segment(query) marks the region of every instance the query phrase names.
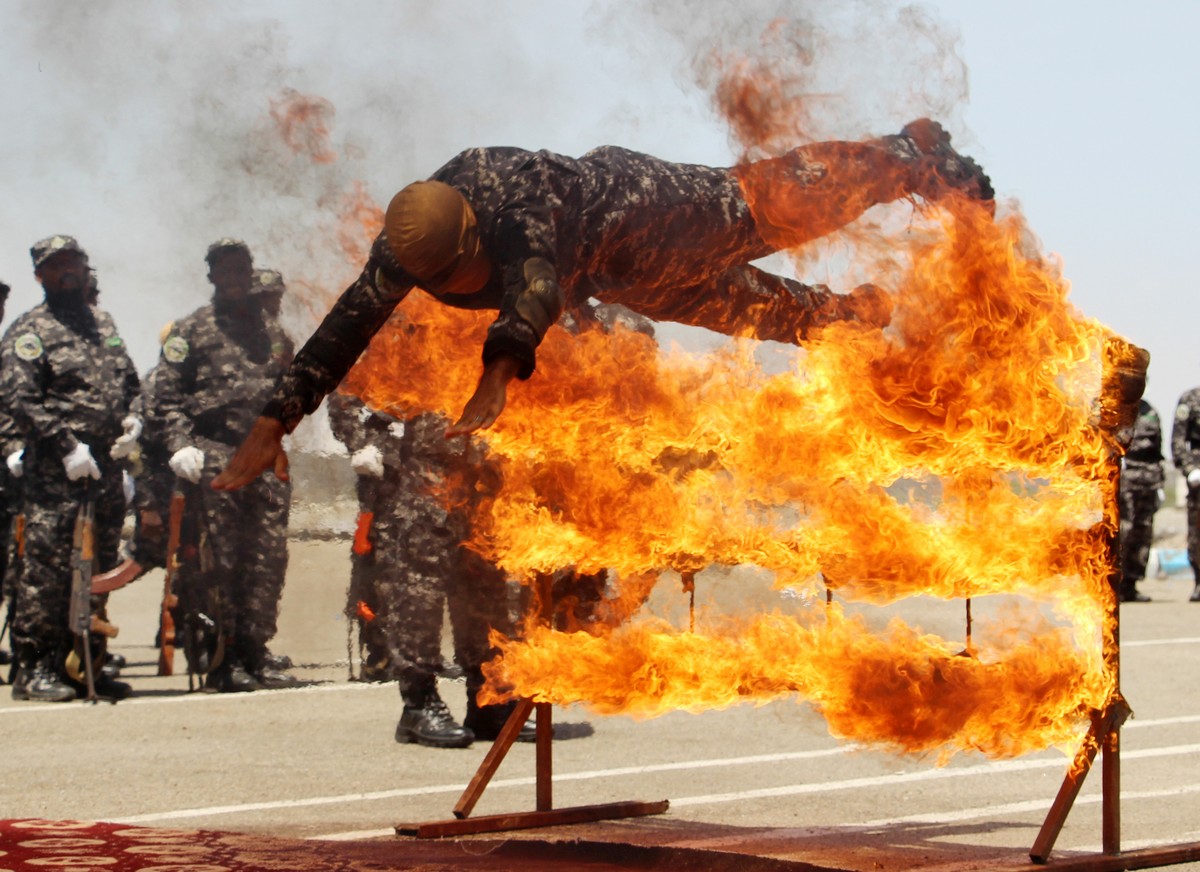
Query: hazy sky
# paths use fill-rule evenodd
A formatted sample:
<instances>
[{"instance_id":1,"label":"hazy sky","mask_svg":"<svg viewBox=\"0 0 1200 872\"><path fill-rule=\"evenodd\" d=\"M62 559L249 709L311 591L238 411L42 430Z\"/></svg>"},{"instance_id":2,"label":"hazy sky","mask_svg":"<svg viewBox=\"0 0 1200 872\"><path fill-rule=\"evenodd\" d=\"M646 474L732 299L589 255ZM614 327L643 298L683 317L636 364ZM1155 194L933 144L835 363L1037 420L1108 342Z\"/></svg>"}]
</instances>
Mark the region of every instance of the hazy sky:
<instances>
[{"instance_id":1,"label":"hazy sky","mask_svg":"<svg viewBox=\"0 0 1200 872\"><path fill-rule=\"evenodd\" d=\"M984 164L1002 198L1017 200L1046 251L1061 258L1074 305L1152 352L1148 397L1168 420L1179 393L1200 381L1200 303L1192 286L1200 129L1190 91L1200 78L1194 35L1200 28L1200 3L1157 1L1138 8L1111 2L936 0L920 4L810 0L799 2L421 2L78 2L0 0L2 222L0 276L14 286L7 321L41 299L27 256L32 241L58 232L77 235L99 273L102 306L112 312L142 370L155 362L159 327L208 301L203 252L218 236L239 236L251 243L258 264L318 281L333 294L358 270L341 255L331 230L332 202L357 179L378 202L467 146L506 144L576 153L611 142L673 159L727 165L737 150L713 105L714 58L762 49L766 25L802 22L810 53L794 63L799 85L813 94L810 135L859 137L896 131L904 121L927 113L944 120L962 149ZM328 100L333 162L318 164L291 156L271 135L270 108L289 89Z\"/></svg>"}]
</instances>

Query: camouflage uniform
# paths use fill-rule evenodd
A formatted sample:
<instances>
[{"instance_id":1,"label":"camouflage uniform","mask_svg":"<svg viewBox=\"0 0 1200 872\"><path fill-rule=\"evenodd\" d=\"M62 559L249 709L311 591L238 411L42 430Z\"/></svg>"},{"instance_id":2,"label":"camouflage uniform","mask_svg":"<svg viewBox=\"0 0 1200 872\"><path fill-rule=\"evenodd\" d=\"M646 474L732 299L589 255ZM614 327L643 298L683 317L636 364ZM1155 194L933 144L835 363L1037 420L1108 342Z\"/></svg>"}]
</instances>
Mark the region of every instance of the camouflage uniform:
<instances>
[{"instance_id":1,"label":"camouflage uniform","mask_svg":"<svg viewBox=\"0 0 1200 872\"><path fill-rule=\"evenodd\" d=\"M1171 440L1173 462L1185 480L1194 472L1200 469L1200 388L1194 388L1185 392L1180 398L1176 407ZM1200 602L1200 485L1188 482L1187 487L1187 544L1189 561L1192 567L1196 583L1191 600Z\"/></svg>"},{"instance_id":2,"label":"camouflage uniform","mask_svg":"<svg viewBox=\"0 0 1200 872\"><path fill-rule=\"evenodd\" d=\"M72 644L67 618L71 580L70 562L75 521L85 493L95 501L95 544L97 572L116 566L125 509L121 465L109 458L109 449L124 430L121 423L138 389L139 377L109 314L97 309L61 306L47 301L18 318L6 332L2 344L3 398L12 416L16 432L24 445L23 508L25 519L24 559L16 583L12 638L20 656L37 658L67 650ZM63 459L80 442L88 445L102 478L69 482L64 469Z\"/></svg>"},{"instance_id":3,"label":"camouflage uniform","mask_svg":"<svg viewBox=\"0 0 1200 872\"><path fill-rule=\"evenodd\" d=\"M924 146L907 129L904 134L863 142L819 143L798 148L780 158L731 169L677 164L617 147L601 147L579 158L512 148L474 148L458 155L430 177L458 191L474 210L480 245L491 264L490 278L479 292L441 295L439 301L458 308L500 310L482 351L485 362L502 355L520 361L519 377L528 378L534 370L536 346L563 309L580 308L588 298L624 305L647 317L704 327L726 333L795 342L832 320L860 317L879 318L882 302L876 290L842 296L770 274L749 265L755 259L827 234L854 219L872 205L932 189L934 175L967 177L986 200L992 188L976 165L949 149L949 138ZM337 386L389 314L417 281L398 261L384 233L377 238L362 274L344 293L301 352L264 413L291 429ZM552 274L530 279L529 268L547 263Z\"/></svg>"},{"instance_id":4,"label":"camouflage uniform","mask_svg":"<svg viewBox=\"0 0 1200 872\"><path fill-rule=\"evenodd\" d=\"M199 515L201 565L188 571L206 615L217 622L225 641L225 668L236 663L255 675L261 671L268 641L274 636L280 595L288 558L286 537L290 502L290 484L265 476L239 492L217 492L206 485L227 463L253 423L258 405L264 402L291 359L292 344L277 323L257 310L257 317L225 311L215 301L174 324L162 346L161 358L152 377L168 455L190 446L205 452L201 484L186 488L188 503ZM210 662L204 666L214 669L222 664Z\"/></svg>"},{"instance_id":5,"label":"camouflage uniform","mask_svg":"<svg viewBox=\"0 0 1200 872\"><path fill-rule=\"evenodd\" d=\"M1136 590L1136 583L1144 578L1153 536L1153 520L1160 503L1160 491L1166 481L1163 466L1161 423L1158 414L1148 402L1141 400L1130 443L1124 458L1120 482L1120 555L1122 570L1121 598L1125 601L1145 601L1149 599Z\"/></svg>"},{"instance_id":6,"label":"camouflage uniform","mask_svg":"<svg viewBox=\"0 0 1200 872\"><path fill-rule=\"evenodd\" d=\"M157 366L144 377L141 390L130 411L143 422L137 458L131 465L136 486L133 506L136 520L131 555L144 569L166 567L166 528L170 499L175 483L175 477L168 465L171 454L166 445L163 423L157 406L156 387L161 370ZM144 515L150 512L157 513L163 526L156 528L147 528L143 522Z\"/></svg>"},{"instance_id":7,"label":"camouflage uniform","mask_svg":"<svg viewBox=\"0 0 1200 872\"><path fill-rule=\"evenodd\" d=\"M494 654L486 639L489 626L508 631L507 582L502 572L460 544L471 534L468 509L448 509L441 489L447 485L468 498L497 491L501 475L478 440L448 440L443 436L449 422L434 413L421 414L400 421L367 409L357 398L338 393L329 399L330 418L335 434L352 452L373 443L383 455L384 476L376 480L360 475L359 490L362 508L373 513L370 537L377 618L381 623L398 672L413 670L431 675L442 671L441 636L444 607L448 606L453 629L456 660L469 674ZM448 502L462 507L466 501L451 495Z\"/></svg>"}]
</instances>

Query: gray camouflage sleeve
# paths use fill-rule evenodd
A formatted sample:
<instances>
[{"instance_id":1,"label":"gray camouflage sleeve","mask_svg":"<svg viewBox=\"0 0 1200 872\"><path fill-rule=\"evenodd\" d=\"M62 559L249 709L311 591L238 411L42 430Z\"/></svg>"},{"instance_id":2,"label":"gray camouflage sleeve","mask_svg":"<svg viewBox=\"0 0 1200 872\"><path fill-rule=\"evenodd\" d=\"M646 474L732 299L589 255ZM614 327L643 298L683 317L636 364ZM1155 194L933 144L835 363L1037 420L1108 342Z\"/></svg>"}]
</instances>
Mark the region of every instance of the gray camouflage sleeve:
<instances>
[{"instance_id":1,"label":"gray camouflage sleeve","mask_svg":"<svg viewBox=\"0 0 1200 872\"><path fill-rule=\"evenodd\" d=\"M281 421L288 432L292 431L304 416L312 413L320 404L324 397L336 388L395 308L413 287L413 280L390 256L382 233L374 244L371 255L362 273L343 293L318 328L296 355L291 365L281 378L272 397L262 411L262 415Z\"/></svg>"}]
</instances>

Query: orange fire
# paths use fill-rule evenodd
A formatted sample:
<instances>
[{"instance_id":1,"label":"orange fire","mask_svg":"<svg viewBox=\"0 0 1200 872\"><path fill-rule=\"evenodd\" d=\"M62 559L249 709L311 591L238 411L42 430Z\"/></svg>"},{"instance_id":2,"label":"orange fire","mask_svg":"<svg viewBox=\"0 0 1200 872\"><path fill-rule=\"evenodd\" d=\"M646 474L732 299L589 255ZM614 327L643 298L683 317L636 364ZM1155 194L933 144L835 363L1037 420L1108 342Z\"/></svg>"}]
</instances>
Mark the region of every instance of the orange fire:
<instances>
[{"instance_id":1,"label":"orange fire","mask_svg":"<svg viewBox=\"0 0 1200 872\"><path fill-rule=\"evenodd\" d=\"M522 581L572 565L581 572L611 571L615 579L602 615L624 617L565 632L530 621L516 638L493 637L502 654L487 667L491 700L511 693L557 704L585 703L598 712L651 716L791 697L813 704L838 736L898 751L950 755L966 749L1002 757L1077 742L1090 712L1109 700L1116 683L1101 654L1109 591L1104 540L1116 523L1107 510L1112 448L1096 424L1107 329L1072 308L1059 268L1040 255L1019 213L993 217L974 203L954 202L919 214L886 241L900 269L887 277L896 302L894 321L885 331L846 322L828 326L794 354L787 372L768 372L756 363L754 342L741 341L712 356L664 353L651 338L621 329L572 336L553 327L541 347L536 376L511 388L508 409L485 437L504 468L504 489L478 518L472 545ZM458 312L414 291L378 335L343 387L384 411L435 410L455 418L479 375L479 350L492 313ZM695 623L654 617L643 604L657 575L698 572L712 566L751 566L772 574L780 607L747 617L700 612ZM877 609L917 595L950 601L993 595L1011 598L1012 616L966 639L935 636L894 617L881 629ZM346 216L347 227L377 228L378 211L363 202L360 189Z\"/></svg>"}]
</instances>

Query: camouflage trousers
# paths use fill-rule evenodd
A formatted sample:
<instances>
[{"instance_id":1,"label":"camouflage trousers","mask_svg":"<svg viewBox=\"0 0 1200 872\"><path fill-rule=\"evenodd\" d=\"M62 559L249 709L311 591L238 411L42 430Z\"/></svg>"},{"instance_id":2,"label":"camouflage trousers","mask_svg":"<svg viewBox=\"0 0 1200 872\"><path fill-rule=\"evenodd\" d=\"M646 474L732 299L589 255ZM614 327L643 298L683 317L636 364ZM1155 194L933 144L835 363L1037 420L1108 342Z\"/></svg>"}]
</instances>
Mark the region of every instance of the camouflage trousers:
<instances>
[{"instance_id":1,"label":"camouflage trousers","mask_svg":"<svg viewBox=\"0 0 1200 872\"><path fill-rule=\"evenodd\" d=\"M1153 535L1153 519L1158 507L1157 488L1151 490L1128 488L1122 488L1119 496L1120 504L1119 551L1123 579L1128 584L1133 584L1145 577Z\"/></svg>"},{"instance_id":2,"label":"camouflage trousers","mask_svg":"<svg viewBox=\"0 0 1200 872\"><path fill-rule=\"evenodd\" d=\"M187 498L199 530L199 563L187 569L185 583L190 586L187 599L215 621L236 657L253 660L260 656L277 629L278 608L288 564L287 534L292 486L267 474L238 491L214 491L208 484L229 458L217 452L206 451L205 470L199 486L187 488Z\"/></svg>"},{"instance_id":3,"label":"camouflage trousers","mask_svg":"<svg viewBox=\"0 0 1200 872\"><path fill-rule=\"evenodd\" d=\"M125 508L121 467L111 462L102 465L102 479L71 482L67 480L61 461L48 458L37 460L25 474L22 509L24 520L24 555L15 568L11 632L14 649L24 659L67 650L74 641L68 623L72 574L72 553L76 521L86 493L95 502L94 524L95 572L112 569L117 563ZM92 597L92 613L102 612L106 597Z\"/></svg>"},{"instance_id":4,"label":"camouflage trousers","mask_svg":"<svg viewBox=\"0 0 1200 872\"><path fill-rule=\"evenodd\" d=\"M429 518L445 513L432 497L386 489L363 507L375 515L369 533L371 549L368 555L355 555L352 570L359 580L357 588L371 606L398 675L405 670L435 675L442 669L441 640L444 610L448 608L452 628L455 660L468 671L487 661L495 653L487 639L489 628L511 632L507 580L500 570L461 544L462 528L429 522ZM357 593L352 577L352 598Z\"/></svg>"},{"instance_id":5,"label":"camouflage trousers","mask_svg":"<svg viewBox=\"0 0 1200 872\"><path fill-rule=\"evenodd\" d=\"M1200 487L1189 486L1187 497L1187 550L1189 561L1192 567L1196 583L1200 584Z\"/></svg>"}]
</instances>

